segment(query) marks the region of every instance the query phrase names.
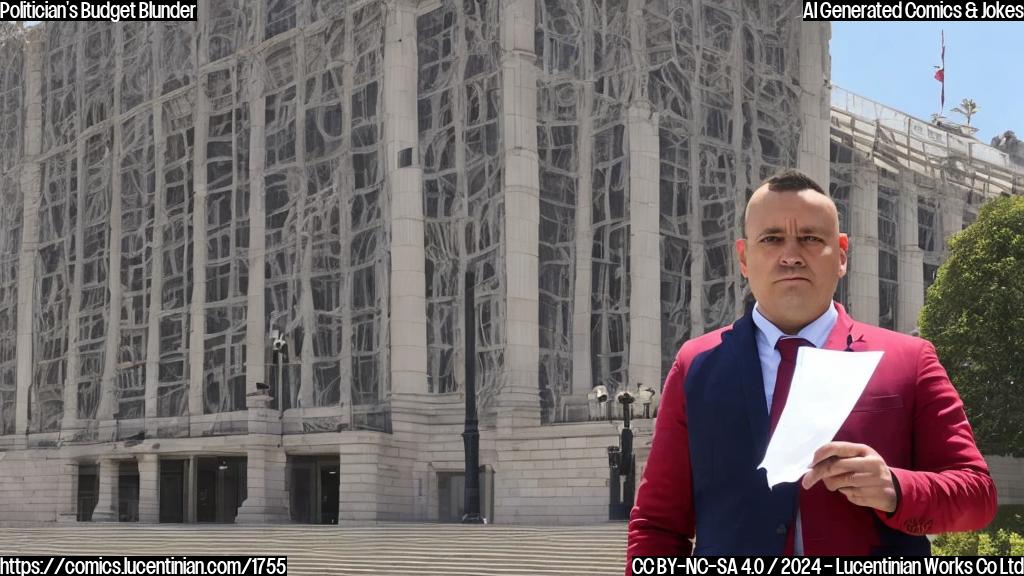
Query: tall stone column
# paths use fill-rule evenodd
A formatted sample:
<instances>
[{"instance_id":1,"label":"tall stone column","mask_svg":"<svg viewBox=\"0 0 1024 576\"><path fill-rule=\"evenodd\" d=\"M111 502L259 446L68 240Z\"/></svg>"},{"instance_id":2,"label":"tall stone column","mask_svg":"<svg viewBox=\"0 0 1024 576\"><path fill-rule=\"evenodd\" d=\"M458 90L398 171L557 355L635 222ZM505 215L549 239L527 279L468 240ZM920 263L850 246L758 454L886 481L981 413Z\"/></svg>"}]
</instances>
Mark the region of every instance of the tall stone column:
<instances>
[{"instance_id":1,"label":"tall stone column","mask_svg":"<svg viewBox=\"0 0 1024 576\"><path fill-rule=\"evenodd\" d=\"M385 29L383 96L385 154L391 200L391 273L390 277L391 311L391 372L392 394L404 408L412 408L399 398L405 394L427 394L427 343L423 196L422 191L422 169L418 164L418 122L417 99L418 71L417 36L417 5L411 0L398 0L388 13ZM392 419L396 428L401 428L402 414L396 409Z\"/></svg>"},{"instance_id":2,"label":"tall stone column","mask_svg":"<svg viewBox=\"0 0 1024 576\"><path fill-rule=\"evenodd\" d=\"M191 455L188 460L187 474L186 479L187 484L185 508L185 523L195 523L196 521L198 502L198 457L195 455Z\"/></svg>"},{"instance_id":3,"label":"tall stone column","mask_svg":"<svg viewBox=\"0 0 1024 576\"><path fill-rule=\"evenodd\" d=\"M692 236L690 240L690 263L689 267L690 273L690 315L691 337L696 337L706 332L704 324L704 289L706 250L704 239L700 236ZM688 216L688 222L691 230L700 230L700 216L697 211L691 210ZM698 195L697 186L693 186L692 198Z\"/></svg>"},{"instance_id":4,"label":"tall stone column","mask_svg":"<svg viewBox=\"0 0 1024 576\"><path fill-rule=\"evenodd\" d=\"M158 523L160 510L159 501L159 460L157 454L143 454L138 456L138 466L140 486L139 491L139 522L146 523Z\"/></svg>"},{"instance_id":5,"label":"tall stone column","mask_svg":"<svg viewBox=\"0 0 1024 576\"><path fill-rule=\"evenodd\" d=\"M290 521L289 498L285 483L287 462L286 451L281 447L280 436L282 423L278 416L278 410L269 408L270 396L261 392L247 397L249 442L247 453L247 497L239 508L235 523L274 523Z\"/></svg>"},{"instance_id":6,"label":"tall stone column","mask_svg":"<svg viewBox=\"0 0 1024 576\"><path fill-rule=\"evenodd\" d=\"M339 489L339 523L376 521L380 519L383 503L380 493L380 463L387 435L373 432L347 434L343 439L347 441L339 447L340 468Z\"/></svg>"},{"instance_id":7,"label":"tall stone column","mask_svg":"<svg viewBox=\"0 0 1024 576\"><path fill-rule=\"evenodd\" d=\"M657 390L661 384L660 277L660 218L659 207L660 167L658 117L647 102L631 105L628 114L630 178L629 184L630 250L630 297L629 386L634 387L642 383Z\"/></svg>"},{"instance_id":8,"label":"tall stone column","mask_svg":"<svg viewBox=\"0 0 1024 576\"><path fill-rule=\"evenodd\" d=\"M297 315L301 320L305 333L313 335L317 333L312 284L313 250L310 239L299 241L299 256L296 263L300 272L299 287L299 305ZM297 390L293 389L289 394L299 407L314 407L314 355L307 353L298 356L300 376L297 385ZM295 141L296 163L300 166L306 165L306 148L307 120L305 111L301 105L307 102L306 92L307 88L306 82L300 80L296 83L297 101L300 105L295 117ZM306 42L299 41L295 45L295 60L301 68L306 66ZM299 214L307 213L307 194L299 194L296 198L295 211ZM304 9L307 3L299 2L296 7L296 21L300 27L304 21ZM299 228L309 229L307 224ZM285 400L283 393L281 401ZM299 235L309 234L304 232Z\"/></svg>"},{"instance_id":9,"label":"tall stone column","mask_svg":"<svg viewBox=\"0 0 1024 576\"><path fill-rule=\"evenodd\" d=\"M118 494L119 470L119 461L108 458L104 458L100 460L98 468L99 492L98 500L92 516L93 522L117 522L119 518L118 508L119 504Z\"/></svg>"},{"instance_id":10,"label":"tall stone column","mask_svg":"<svg viewBox=\"0 0 1024 576\"><path fill-rule=\"evenodd\" d=\"M152 106L152 120L154 155L154 170L156 177L156 188L153 195L153 212L154 216L151 265L152 269L150 291L151 296L148 313L146 364L146 378L144 402L147 433L148 438L157 436L157 427L156 419L159 414L158 401L159 393L160 329L164 275L163 260L164 230L167 224L165 170L166 139L164 134L163 115L163 103L155 99ZM161 29L158 25L151 43L151 57L153 62L160 62L159 36Z\"/></svg>"},{"instance_id":11,"label":"tall stone column","mask_svg":"<svg viewBox=\"0 0 1024 576\"><path fill-rule=\"evenodd\" d=\"M900 332L911 333L917 326L919 313L924 303L923 254L918 242L919 231L918 226L918 196L913 183L913 173L905 170L901 175L899 219L899 264L898 275L899 279L896 327Z\"/></svg>"},{"instance_id":12,"label":"tall stone column","mask_svg":"<svg viewBox=\"0 0 1024 576\"><path fill-rule=\"evenodd\" d=\"M964 210L965 202L960 198L950 196L942 199L939 207L938 214L941 224L941 237L935 240L942 246L943 252L948 254L948 243L951 236L963 230Z\"/></svg>"},{"instance_id":13,"label":"tall stone column","mask_svg":"<svg viewBox=\"0 0 1024 576\"><path fill-rule=\"evenodd\" d=\"M539 161L537 153L537 85L536 56L534 48L535 18L535 0L506 0L502 5L501 21L502 71L502 133L504 137L505 175L505 235L507 292L506 341L506 365L508 378L498 398L498 428L540 425L540 414L538 384L539 362L539 334L538 317L539 295Z\"/></svg>"},{"instance_id":14,"label":"tall stone column","mask_svg":"<svg viewBox=\"0 0 1024 576\"><path fill-rule=\"evenodd\" d=\"M290 522L289 500L285 477L286 473L287 457L283 448L264 445L265 446L250 447L247 452L247 498L239 508L235 523L244 524L284 523Z\"/></svg>"},{"instance_id":15,"label":"tall stone column","mask_svg":"<svg viewBox=\"0 0 1024 576\"><path fill-rule=\"evenodd\" d=\"M578 178L576 204L575 233L575 273L573 297L572 345L572 401L581 404L588 403L588 395L593 388L592 357L590 330L592 306L592 279L593 269L592 258L593 242L592 211L593 177L592 172L593 156L593 129L592 120L593 98L592 88L587 84L580 84L577 119L579 124L577 143ZM582 57L584 78L593 72L593 52L585 49ZM591 9L589 3L584 3L584 15ZM585 17L585 25L589 20Z\"/></svg>"},{"instance_id":16,"label":"tall stone column","mask_svg":"<svg viewBox=\"0 0 1024 576\"><path fill-rule=\"evenodd\" d=\"M250 65L248 76L248 89L251 97L249 114L250 120L249 180L250 190L249 215L249 270L257 273L250 273L248 279L246 338L246 387L247 397L257 393L256 383L265 382L266 366L266 352L269 340L266 328L265 297L265 274L266 226L264 170L265 166L265 115L264 68L257 61ZM257 14L256 22L261 21L263 3L255 3L254 8Z\"/></svg>"},{"instance_id":17,"label":"tall stone column","mask_svg":"<svg viewBox=\"0 0 1024 576\"><path fill-rule=\"evenodd\" d=\"M61 474L59 480L59 495L60 501L57 516L58 523L77 522L77 516L78 468L78 463L74 461L66 461L61 466Z\"/></svg>"},{"instance_id":18,"label":"tall stone column","mask_svg":"<svg viewBox=\"0 0 1024 576\"><path fill-rule=\"evenodd\" d=\"M702 201L700 191L701 158L699 147L703 138L701 122L692 121L687 124L690 150L689 156L690 180L688 199L687 227L690 232L689 246L690 254L689 286L690 298L690 338L696 337L705 333L705 311L704 313L706 247L703 233L697 233L702 230L701 211ZM701 110L704 105L703 90L691 90L691 110ZM702 43L696 36L697 59L702 58ZM696 28L693 33L698 34Z\"/></svg>"},{"instance_id":19,"label":"tall stone column","mask_svg":"<svg viewBox=\"0 0 1024 576\"><path fill-rule=\"evenodd\" d=\"M115 115L113 123L113 135L111 159L110 200L107 283L109 295L106 324L105 358L100 385L100 392L96 418L108 431L101 434L101 438L114 437L117 427L115 420L121 420L116 392L117 378L118 350L121 338L121 321L122 293L121 270L122 190L120 172L122 137L122 124L119 117ZM114 27L114 52L115 69L114 78L122 78L123 44L121 27ZM114 82L114 102L121 103L121 82Z\"/></svg>"},{"instance_id":20,"label":"tall stone column","mask_svg":"<svg viewBox=\"0 0 1024 576\"><path fill-rule=\"evenodd\" d=\"M850 313L857 319L865 323L877 324L879 317L879 283L878 268L879 264L878 215L878 170L871 160L857 164L854 170L854 180L850 199L851 211L851 226L849 260L848 264Z\"/></svg>"},{"instance_id":21,"label":"tall stone column","mask_svg":"<svg viewBox=\"0 0 1024 576\"><path fill-rule=\"evenodd\" d=\"M798 168L810 176L825 189L829 189L830 170L829 147L830 129L831 91L829 82L830 74L830 58L828 48L831 32L830 24L826 22L806 22L799 25L800 45L799 77L800 81L800 115L801 125L798 155Z\"/></svg>"},{"instance_id":22,"label":"tall stone column","mask_svg":"<svg viewBox=\"0 0 1024 576\"><path fill-rule=\"evenodd\" d=\"M83 225L81 216L89 181L87 176L86 145L89 138L81 136L85 128L84 115L79 112L76 116L74 148L76 157L76 172L77 186L75 201L79 216L72 232L75 236L74 253L68 255L69 260L73 258L74 266L70 280L71 288L68 306L67 343L67 359L63 393L63 412L61 424L61 430L65 432L74 431L82 425L78 417L78 384L81 360L80 347L80 316L83 290L84 236ZM78 34L76 41L76 62L85 62L85 34ZM76 70L78 86L84 85L84 68L80 66Z\"/></svg>"},{"instance_id":23,"label":"tall stone column","mask_svg":"<svg viewBox=\"0 0 1024 576\"><path fill-rule=\"evenodd\" d=\"M39 235L39 213L41 182L41 172L38 158L41 150L42 126L42 30L38 28L28 32L25 56L25 108L24 157L20 185L23 201L23 221L21 245L19 259L17 296L18 302L16 356L16 387L15 430L18 440L15 447L24 448L29 421L29 410L31 386L33 377L33 323L35 314L34 301L36 277L36 259Z\"/></svg>"},{"instance_id":24,"label":"tall stone column","mask_svg":"<svg viewBox=\"0 0 1024 576\"><path fill-rule=\"evenodd\" d=\"M206 318L204 310L206 299L206 282L207 242L206 237L207 193L207 164L206 160L209 120L209 101L206 88L207 77L201 75L196 80L193 116L194 129L193 162L193 211L192 216L193 278L190 308L190 332L188 356L189 381L188 390L188 411L191 416L196 416L204 414L204 369ZM258 273L249 276L263 276Z\"/></svg>"}]
</instances>

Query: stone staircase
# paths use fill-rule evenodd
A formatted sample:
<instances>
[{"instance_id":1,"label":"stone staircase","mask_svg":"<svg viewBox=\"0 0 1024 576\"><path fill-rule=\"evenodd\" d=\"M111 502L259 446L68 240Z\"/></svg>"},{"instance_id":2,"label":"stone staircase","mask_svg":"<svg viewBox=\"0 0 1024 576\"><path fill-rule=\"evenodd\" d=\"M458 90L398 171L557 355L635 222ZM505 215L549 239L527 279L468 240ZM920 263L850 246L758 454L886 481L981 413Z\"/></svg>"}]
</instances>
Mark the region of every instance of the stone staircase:
<instances>
[{"instance_id":1,"label":"stone staircase","mask_svg":"<svg viewBox=\"0 0 1024 576\"><path fill-rule=\"evenodd\" d=\"M549 527L496 525L477 526L450 524L382 523L363 526L269 525L257 526L221 525L194 525L100 524L85 523L72 525L25 525L0 527L0 555L79 555L98 556L145 555L189 557L212 555L287 555L289 575L331 575L560 576L623 575L626 532L626 523Z\"/></svg>"}]
</instances>

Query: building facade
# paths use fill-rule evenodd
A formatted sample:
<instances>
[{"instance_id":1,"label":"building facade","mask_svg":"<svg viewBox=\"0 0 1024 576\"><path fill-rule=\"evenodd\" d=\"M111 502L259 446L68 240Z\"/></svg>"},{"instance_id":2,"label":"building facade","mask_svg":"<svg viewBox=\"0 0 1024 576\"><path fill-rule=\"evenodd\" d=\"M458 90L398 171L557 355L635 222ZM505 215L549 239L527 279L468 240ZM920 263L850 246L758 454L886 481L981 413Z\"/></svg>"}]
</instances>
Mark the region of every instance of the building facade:
<instances>
[{"instance_id":1,"label":"building facade","mask_svg":"<svg viewBox=\"0 0 1024 576\"><path fill-rule=\"evenodd\" d=\"M746 198L762 179L794 165L831 185L856 246L840 297L859 318L912 330L931 263L941 262L941 236L956 228L928 190L962 198L965 215L974 200L1003 190L962 184L951 167L919 181L914 163L883 165L882 144L868 146L861 131L872 118L830 110L828 24L801 23L798 1L635 0L229 0L201 4L196 23L54 23L6 33L0 51L0 518L13 521L314 522L457 519L461 514L466 337L464 278L474 276L475 385L480 415L485 517L496 522L578 523L608 519L608 446L618 444L618 412L587 397L595 385L615 391L660 383L682 341L732 321L743 309L746 291L732 253ZM639 469L650 441L651 418L636 420ZM1010 193L1020 190L1020 173L1009 171Z\"/></svg>"},{"instance_id":2,"label":"building facade","mask_svg":"<svg viewBox=\"0 0 1024 576\"><path fill-rule=\"evenodd\" d=\"M849 276L840 288L839 298L859 318L890 329L909 333L914 332L925 295L947 253L947 239L975 221L980 204L997 197L1024 193L1024 162L996 147L984 144L971 136L974 130L940 119L929 123L834 86L832 90L832 107L830 157L830 191L840 211L841 227L851 233Z\"/></svg>"}]
</instances>

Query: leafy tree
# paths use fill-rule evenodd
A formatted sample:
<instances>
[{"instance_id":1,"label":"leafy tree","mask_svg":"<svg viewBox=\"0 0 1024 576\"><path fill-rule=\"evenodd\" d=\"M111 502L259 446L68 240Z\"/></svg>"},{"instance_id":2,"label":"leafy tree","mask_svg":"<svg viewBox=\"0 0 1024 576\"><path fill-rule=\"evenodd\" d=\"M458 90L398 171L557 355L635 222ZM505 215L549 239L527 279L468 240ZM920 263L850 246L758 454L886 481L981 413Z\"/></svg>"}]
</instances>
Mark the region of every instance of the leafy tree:
<instances>
[{"instance_id":1,"label":"leafy tree","mask_svg":"<svg viewBox=\"0 0 1024 576\"><path fill-rule=\"evenodd\" d=\"M979 110L979 108L973 99L964 98L961 102L960 105L952 110L953 111L965 116L967 125L970 126L972 116L976 114Z\"/></svg>"},{"instance_id":2,"label":"leafy tree","mask_svg":"<svg viewBox=\"0 0 1024 576\"><path fill-rule=\"evenodd\" d=\"M934 343L941 360L963 400L980 449L986 454L1024 456L1024 195L997 199L982 207L977 222L951 238L949 258L939 269L936 280L929 289L920 319L921 335Z\"/></svg>"}]
</instances>

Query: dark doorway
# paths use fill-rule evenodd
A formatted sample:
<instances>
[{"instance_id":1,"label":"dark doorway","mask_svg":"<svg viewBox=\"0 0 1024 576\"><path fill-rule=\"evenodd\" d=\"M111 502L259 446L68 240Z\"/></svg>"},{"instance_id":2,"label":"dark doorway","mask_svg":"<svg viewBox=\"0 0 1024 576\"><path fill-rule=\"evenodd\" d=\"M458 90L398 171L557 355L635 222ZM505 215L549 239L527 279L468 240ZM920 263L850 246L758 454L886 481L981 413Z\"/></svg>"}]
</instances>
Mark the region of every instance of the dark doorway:
<instances>
[{"instance_id":1,"label":"dark doorway","mask_svg":"<svg viewBox=\"0 0 1024 576\"><path fill-rule=\"evenodd\" d=\"M289 489L291 501L291 514L293 522L312 524L337 524L339 509L340 466L338 456L297 456L290 458L291 472Z\"/></svg>"},{"instance_id":2,"label":"dark doorway","mask_svg":"<svg viewBox=\"0 0 1024 576\"><path fill-rule=\"evenodd\" d=\"M460 522L464 513L465 474L461 472L437 472L438 484L439 522Z\"/></svg>"},{"instance_id":3,"label":"dark doorway","mask_svg":"<svg viewBox=\"0 0 1024 576\"><path fill-rule=\"evenodd\" d=\"M92 464L79 465L77 497L77 520L81 522L87 522L92 520L92 515L98 501L98 469L96 465Z\"/></svg>"},{"instance_id":4,"label":"dark doorway","mask_svg":"<svg viewBox=\"0 0 1024 576\"><path fill-rule=\"evenodd\" d=\"M133 461L120 462L119 470L118 495L118 518L120 522L139 522L139 500L140 480L137 462Z\"/></svg>"},{"instance_id":5,"label":"dark doorway","mask_svg":"<svg viewBox=\"0 0 1024 576\"><path fill-rule=\"evenodd\" d=\"M438 489L438 522L461 522L465 511L465 474L461 471L439 472L437 473ZM480 513L489 523L493 522L494 508L493 496L494 486L494 470L488 465L483 465L479 467L480 495Z\"/></svg>"},{"instance_id":6,"label":"dark doorway","mask_svg":"<svg viewBox=\"0 0 1024 576\"><path fill-rule=\"evenodd\" d=\"M233 523L239 507L246 498L247 490L247 459L243 457L202 457L197 459L197 481L196 522Z\"/></svg>"},{"instance_id":7,"label":"dark doorway","mask_svg":"<svg viewBox=\"0 0 1024 576\"><path fill-rule=\"evenodd\" d=\"M161 459L160 467L159 491L160 509L159 522L164 523L182 523L186 521L187 482L188 460L175 460Z\"/></svg>"},{"instance_id":8,"label":"dark doorway","mask_svg":"<svg viewBox=\"0 0 1024 576\"><path fill-rule=\"evenodd\" d=\"M321 475L320 482L320 523L325 524L338 524L339 505L340 473L339 465L336 463L332 465L321 465L320 471Z\"/></svg>"}]
</instances>

